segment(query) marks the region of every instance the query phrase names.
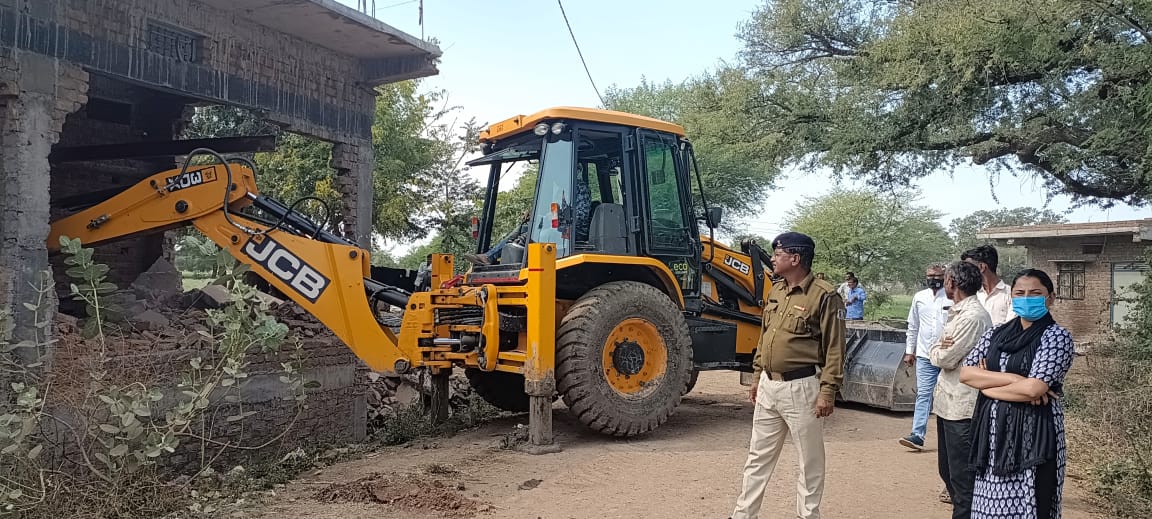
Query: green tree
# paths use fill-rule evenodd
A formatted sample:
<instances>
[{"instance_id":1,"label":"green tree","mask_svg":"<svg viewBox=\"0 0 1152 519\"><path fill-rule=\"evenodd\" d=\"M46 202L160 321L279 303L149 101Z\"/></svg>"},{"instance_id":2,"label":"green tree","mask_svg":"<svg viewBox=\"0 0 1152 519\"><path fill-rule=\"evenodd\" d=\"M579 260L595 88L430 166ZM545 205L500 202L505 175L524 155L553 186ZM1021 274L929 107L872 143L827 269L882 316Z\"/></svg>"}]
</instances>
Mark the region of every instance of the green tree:
<instances>
[{"instance_id":1,"label":"green tree","mask_svg":"<svg viewBox=\"0 0 1152 519\"><path fill-rule=\"evenodd\" d=\"M475 191L474 204L470 206L461 205L458 219L436 234L429 243L413 248L406 254L396 260L396 266L415 269L432 253L450 253L458 256L474 252L477 244L471 238L471 216L479 216L483 206L483 191ZM538 175L538 164L531 162L524 168L512 187L498 193L491 245L519 225L525 212L531 210L535 195L536 182Z\"/></svg>"},{"instance_id":2,"label":"green tree","mask_svg":"<svg viewBox=\"0 0 1152 519\"><path fill-rule=\"evenodd\" d=\"M270 153L257 153L254 160L257 166L257 186L262 193L288 204L292 204L306 196L316 197L324 203L322 205L311 199L301 202L294 208L323 224L327 220L327 228L334 229L344 222L344 210L341 194L334 173L330 167L332 144L315 138L283 131L279 136L277 150Z\"/></svg>"},{"instance_id":3,"label":"green tree","mask_svg":"<svg viewBox=\"0 0 1152 519\"><path fill-rule=\"evenodd\" d=\"M949 230L955 242L958 252L986 243L977 237L977 233L985 229L995 227L1002 227L1066 223L1066 218L1062 214L1049 210L1042 210L1029 207L1020 207L1012 209L980 210L963 217L954 219L950 223Z\"/></svg>"},{"instance_id":4,"label":"green tree","mask_svg":"<svg viewBox=\"0 0 1152 519\"><path fill-rule=\"evenodd\" d=\"M955 260L964 251L989 242L976 237L978 233L986 228L1064 223L1066 219L1062 214L1049 210L1043 210L1027 207L1021 207L1012 209L981 210L960 218L952 219L949 229L955 243ZM997 245L999 260L998 272L1003 276L1008 276L1024 268L1027 262L1027 250L1021 246L1013 246Z\"/></svg>"},{"instance_id":5,"label":"green tree","mask_svg":"<svg viewBox=\"0 0 1152 519\"><path fill-rule=\"evenodd\" d=\"M538 165L534 162L527 166L517 179L513 187L498 194L495 221L493 228L493 243L501 237L510 232L519 225L525 212L530 211L535 200L535 192L538 175Z\"/></svg>"},{"instance_id":6,"label":"green tree","mask_svg":"<svg viewBox=\"0 0 1152 519\"><path fill-rule=\"evenodd\" d=\"M725 228L732 229L739 218L749 216L763 204L779 173L778 164L772 160L768 148L772 144L763 132L742 117L749 84L728 71L673 84L670 80L658 85L643 79L639 85L629 88L609 87L604 94L606 108L648 116L680 124L693 144L705 191L704 195L710 206L722 207L731 218L726 220ZM693 178L692 183L698 213L702 213L698 186Z\"/></svg>"},{"instance_id":7,"label":"green tree","mask_svg":"<svg viewBox=\"0 0 1152 519\"><path fill-rule=\"evenodd\" d=\"M463 158L476 150L480 128L472 121L468 121L457 131L452 125L441 125L432 132L441 148L437 152L438 161L433 167L434 174L429 181L424 214L413 217L425 228L436 234L437 251L459 255L476 251L476 241L472 238L471 218L479 215L482 207L484 191L480 184L462 168Z\"/></svg>"},{"instance_id":8,"label":"green tree","mask_svg":"<svg viewBox=\"0 0 1152 519\"><path fill-rule=\"evenodd\" d=\"M678 84L668 80L661 84L654 83L642 76L640 83L634 87L626 88L610 85L605 92L605 104L608 109L647 116L666 121L674 122L679 121L689 104L694 82L688 81Z\"/></svg>"},{"instance_id":9,"label":"green tree","mask_svg":"<svg viewBox=\"0 0 1152 519\"><path fill-rule=\"evenodd\" d=\"M766 237L753 233L748 233L738 233L729 240L729 246L736 250L740 250L741 243L746 240L754 240L758 245L766 250L770 250L772 237Z\"/></svg>"},{"instance_id":10,"label":"green tree","mask_svg":"<svg viewBox=\"0 0 1152 519\"><path fill-rule=\"evenodd\" d=\"M907 191L891 194L880 194L872 191L837 189L826 195L808 199L787 215L783 227L807 234L816 242L816 257L814 271L826 273L836 280L845 271L855 272L861 283L873 287L920 286L926 265L932 262L947 259L953 249L952 241L937 220L942 214L927 207L914 204L915 194Z\"/></svg>"},{"instance_id":11,"label":"green tree","mask_svg":"<svg viewBox=\"0 0 1152 519\"><path fill-rule=\"evenodd\" d=\"M263 117L259 113L245 108L221 105L211 105L197 108L183 133L184 138L215 138L266 135L278 135L281 131L280 127Z\"/></svg>"},{"instance_id":12,"label":"green tree","mask_svg":"<svg viewBox=\"0 0 1152 519\"><path fill-rule=\"evenodd\" d=\"M450 134L440 131L444 124L443 119L453 112L452 108L438 108L447 94L443 91L420 93L414 80L378 87L373 131L373 144L376 164L373 177L374 193L374 229L382 237L394 239L421 239L438 230L425 217L437 191L437 180L442 176L444 165L455 156Z\"/></svg>"},{"instance_id":13,"label":"green tree","mask_svg":"<svg viewBox=\"0 0 1152 519\"><path fill-rule=\"evenodd\" d=\"M445 187L452 185L459 201L465 205L471 204L477 190L458 174L460 160L471 148L475 139L474 123L465 123L464 138L459 137L454 123L445 122L458 108L444 105L445 91L420 92L417 80L377 86L372 136L375 161L373 172L373 226L375 234L388 239L418 240L437 232L451 219L459 219L453 202L446 202ZM302 202L296 209L318 220L327 219L327 228L339 229L343 222L341 195L331 163L332 144L317 138L286 132L266 121L260 112L240 108L215 106L198 109L184 135L190 138L275 134L279 138L276 152L255 154L258 186L264 194L290 204L308 195L321 199L333 213L329 219L321 205L311 201Z\"/></svg>"},{"instance_id":14,"label":"green tree","mask_svg":"<svg viewBox=\"0 0 1152 519\"><path fill-rule=\"evenodd\" d=\"M740 29L744 47L736 74L750 82L738 121L778 138L763 160L828 167L836 174L870 178L873 183L900 187L929 173L967 163L988 166L993 173L1039 175L1049 193L1069 193L1078 201L1108 205L1117 201L1144 205L1152 195L1152 109L1152 54L1149 50L1152 4L1147 1L1119 2L1112 0L1005 0L994 2L887 0L769 0Z\"/></svg>"}]
</instances>

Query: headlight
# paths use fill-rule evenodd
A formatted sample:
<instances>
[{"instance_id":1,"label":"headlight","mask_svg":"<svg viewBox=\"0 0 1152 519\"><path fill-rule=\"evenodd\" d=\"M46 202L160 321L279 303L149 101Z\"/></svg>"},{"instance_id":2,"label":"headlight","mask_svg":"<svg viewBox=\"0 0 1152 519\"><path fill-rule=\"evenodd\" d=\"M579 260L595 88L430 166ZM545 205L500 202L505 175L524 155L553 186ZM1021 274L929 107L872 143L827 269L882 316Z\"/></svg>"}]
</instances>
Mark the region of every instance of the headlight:
<instances>
[{"instance_id":1,"label":"headlight","mask_svg":"<svg viewBox=\"0 0 1152 519\"><path fill-rule=\"evenodd\" d=\"M534 128L534 134L538 136L543 136L547 134L549 130L549 125L546 123L538 123Z\"/></svg>"},{"instance_id":2,"label":"headlight","mask_svg":"<svg viewBox=\"0 0 1152 519\"><path fill-rule=\"evenodd\" d=\"M551 130L554 135L558 135L563 132L566 126L563 122L557 122L552 125Z\"/></svg>"}]
</instances>

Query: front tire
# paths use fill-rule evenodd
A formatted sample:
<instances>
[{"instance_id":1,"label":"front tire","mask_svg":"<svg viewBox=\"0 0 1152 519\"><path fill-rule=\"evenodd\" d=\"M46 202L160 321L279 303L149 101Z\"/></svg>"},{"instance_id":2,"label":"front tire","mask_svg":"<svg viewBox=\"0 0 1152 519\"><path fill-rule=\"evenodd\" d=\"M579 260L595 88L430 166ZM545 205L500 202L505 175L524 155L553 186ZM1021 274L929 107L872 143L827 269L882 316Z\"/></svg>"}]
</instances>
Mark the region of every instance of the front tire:
<instances>
[{"instance_id":1,"label":"front tire","mask_svg":"<svg viewBox=\"0 0 1152 519\"><path fill-rule=\"evenodd\" d=\"M577 300L564 317L557 335L557 389L575 416L594 431L616 436L633 436L651 431L663 424L673 413L687 390L693 367L691 345L687 324L681 311L666 294L647 284L619 280L596 287Z\"/></svg>"}]
</instances>

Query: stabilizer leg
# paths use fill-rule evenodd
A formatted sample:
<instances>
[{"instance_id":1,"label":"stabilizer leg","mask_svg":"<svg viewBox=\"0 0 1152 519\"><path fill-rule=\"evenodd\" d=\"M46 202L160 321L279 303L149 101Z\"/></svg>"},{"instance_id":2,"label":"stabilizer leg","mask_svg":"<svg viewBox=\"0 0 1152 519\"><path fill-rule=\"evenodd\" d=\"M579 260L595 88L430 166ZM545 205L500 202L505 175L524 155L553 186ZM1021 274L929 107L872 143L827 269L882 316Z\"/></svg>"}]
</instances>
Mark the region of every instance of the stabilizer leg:
<instances>
[{"instance_id":1,"label":"stabilizer leg","mask_svg":"<svg viewBox=\"0 0 1152 519\"><path fill-rule=\"evenodd\" d=\"M553 453L562 450L553 437L552 403L555 392L556 278L554 245L534 243L528 247L528 294L527 361L525 367L525 392L530 396L529 413L529 442L522 450L535 454Z\"/></svg>"}]
</instances>

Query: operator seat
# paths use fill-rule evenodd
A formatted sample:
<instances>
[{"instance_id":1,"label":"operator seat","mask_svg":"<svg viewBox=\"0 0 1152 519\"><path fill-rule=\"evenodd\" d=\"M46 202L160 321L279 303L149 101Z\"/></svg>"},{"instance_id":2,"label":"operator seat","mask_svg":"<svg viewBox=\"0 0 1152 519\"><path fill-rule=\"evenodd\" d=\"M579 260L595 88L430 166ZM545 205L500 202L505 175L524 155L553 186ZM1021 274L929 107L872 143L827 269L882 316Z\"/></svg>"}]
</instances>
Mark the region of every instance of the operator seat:
<instances>
[{"instance_id":1,"label":"operator seat","mask_svg":"<svg viewBox=\"0 0 1152 519\"><path fill-rule=\"evenodd\" d=\"M628 245L627 221L624 208L621 204L607 203L601 203L596 208L591 219L590 228L590 241L596 251L611 254L626 255L630 253Z\"/></svg>"}]
</instances>

